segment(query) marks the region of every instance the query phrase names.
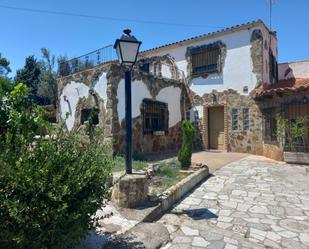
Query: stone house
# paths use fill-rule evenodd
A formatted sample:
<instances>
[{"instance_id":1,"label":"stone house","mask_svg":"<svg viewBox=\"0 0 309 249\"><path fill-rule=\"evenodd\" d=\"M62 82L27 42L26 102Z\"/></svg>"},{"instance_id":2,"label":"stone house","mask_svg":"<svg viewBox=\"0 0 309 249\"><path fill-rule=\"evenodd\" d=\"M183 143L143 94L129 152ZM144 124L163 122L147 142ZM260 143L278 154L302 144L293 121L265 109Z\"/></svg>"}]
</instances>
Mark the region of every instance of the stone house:
<instances>
[{"instance_id":1,"label":"stone house","mask_svg":"<svg viewBox=\"0 0 309 249\"><path fill-rule=\"evenodd\" d=\"M173 151L178 149L181 143L180 122L184 119L192 120L198 130L196 144L200 149L214 149L257 154L268 154L269 148L264 141L264 125L261 101L257 101L265 92L267 88L271 88L277 83L284 65L280 65L278 72L277 54L277 42L276 33L270 31L262 21L259 20L240 25L147 50L140 53L138 62L133 69L132 84L133 137L135 154ZM58 112L58 120L64 120L69 131L73 129L82 129L93 108L97 109L97 115L94 121L104 129L107 137L113 138L115 153L122 153L124 146L124 84L123 73L116 61L109 61L79 72L73 73L58 79L58 91L59 95Z\"/></svg>"},{"instance_id":2,"label":"stone house","mask_svg":"<svg viewBox=\"0 0 309 249\"><path fill-rule=\"evenodd\" d=\"M188 115L192 120L199 124L199 129L204 149L221 149L237 152L247 152L257 154L263 154L262 121L260 110L251 95L265 84L271 84L277 80L277 41L275 32L270 32L261 20L252 22L196 37L148 50L142 53L143 57L166 56L172 57L176 68L183 72L189 92L192 106Z\"/></svg>"}]
</instances>

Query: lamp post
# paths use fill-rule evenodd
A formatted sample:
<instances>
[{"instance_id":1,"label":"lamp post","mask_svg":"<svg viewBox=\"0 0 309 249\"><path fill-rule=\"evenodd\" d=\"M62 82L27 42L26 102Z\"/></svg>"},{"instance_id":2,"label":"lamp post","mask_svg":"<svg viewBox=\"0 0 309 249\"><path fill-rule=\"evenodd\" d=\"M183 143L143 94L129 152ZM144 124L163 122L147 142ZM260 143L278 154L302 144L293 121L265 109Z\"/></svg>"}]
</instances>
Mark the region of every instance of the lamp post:
<instances>
[{"instance_id":1,"label":"lamp post","mask_svg":"<svg viewBox=\"0 0 309 249\"><path fill-rule=\"evenodd\" d=\"M116 49L117 54L120 64L124 67L125 73L125 110L126 132L126 151L125 155L126 173L128 174L132 174L132 118L131 83L131 72L132 68L136 61L139 49L141 42L136 39L135 37L130 34L132 30L126 29L120 39L115 40L114 49Z\"/></svg>"}]
</instances>

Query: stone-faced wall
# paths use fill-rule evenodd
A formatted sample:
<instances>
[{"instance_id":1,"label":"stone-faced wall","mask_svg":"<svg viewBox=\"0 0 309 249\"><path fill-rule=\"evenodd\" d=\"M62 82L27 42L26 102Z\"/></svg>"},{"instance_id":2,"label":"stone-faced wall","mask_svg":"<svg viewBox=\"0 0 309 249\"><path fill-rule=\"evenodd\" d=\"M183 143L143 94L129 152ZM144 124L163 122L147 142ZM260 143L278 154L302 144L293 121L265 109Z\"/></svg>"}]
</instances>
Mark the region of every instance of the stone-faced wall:
<instances>
[{"instance_id":1,"label":"stone-faced wall","mask_svg":"<svg viewBox=\"0 0 309 249\"><path fill-rule=\"evenodd\" d=\"M136 69L132 75L132 87L134 90L134 84L139 84L147 87L147 98L150 99L168 103L169 121L169 126L167 131L162 135L144 134L143 129L143 122L140 110L135 110L135 117L133 114L133 150L134 154L143 154L173 151L180 149L181 141L180 122L184 117L188 98L184 84L174 80L170 80L162 78L157 78ZM115 144L114 145L115 152L122 154L125 148L125 120L123 115L119 115L119 102L121 102L119 94L119 88L124 87L121 75L123 74L119 68L114 70L112 81L108 88L110 92L110 96L113 104L113 135ZM140 101L138 108L140 109L142 104ZM142 100L144 97L137 96ZM177 96L177 92L179 92L180 96ZM180 114L175 116L175 113L179 113Z\"/></svg>"},{"instance_id":2,"label":"stone-faced wall","mask_svg":"<svg viewBox=\"0 0 309 249\"><path fill-rule=\"evenodd\" d=\"M216 106L224 106L224 122L225 144L225 150L233 152L239 152L257 154L263 154L262 125L262 118L260 110L254 101L250 96L241 95L236 91L230 89L222 92L214 91L211 93L200 96L196 95L191 91L191 97L195 105L204 105L204 111L202 127L202 133L204 149L209 149L209 143L208 112L207 108L210 108ZM232 120L231 113L233 108L238 109L238 130L232 130L231 124ZM249 109L249 129L244 131L243 122L243 116L242 111L245 107Z\"/></svg>"},{"instance_id":3,"label":"stone-faced wall","mask_svg":"<svg viewBox=\"0 0 309 249\"><path fill-rule=\"evenodd\" d=\"M112 137L112 128L111 124L112 116L110 99L106 97L107 75L113 65L107 64L109 65L103 65L86 70L64 77L57 79L58 93L58 101L57 108L58 106L57 119L61 122L65 122L68 131L84 129L86 126L81 124L81 114L83 109L90 109L95 108L99 109L99 122L98 126L104 129L104 133L106 137Z\"/></svg>"},{"instance_id":4,"label":"stone-faced wall","mask_svg":"<svg viewBox=\"0 0 309 249\"><path fill-rule=\"evenodd\" d=\"M132 84L133 138L133 150L135 154L140 154L158 152L163 152L177 150L180 146L181 141L180 124L181 120L184 119L186 107L189 103L186 89L183 83L175 80L155 77L140 70L138 63L132 72ZM90 109L94 107L99 109L99 126L104 129L105 136L113 139L115 153L122 154L125 147L124 90L124 72L118 64L112 63L103 65L58 79L58 94L59 98L58 109L58 120L65 121L68 131L75 129L83 129L85 125L81 125L81 115L82 109ZM168 128L165 134L144 134L143 130L141 112L141 105L144 98L155 100L167 103L169 116Z\"/></svg>"}]
</instances>

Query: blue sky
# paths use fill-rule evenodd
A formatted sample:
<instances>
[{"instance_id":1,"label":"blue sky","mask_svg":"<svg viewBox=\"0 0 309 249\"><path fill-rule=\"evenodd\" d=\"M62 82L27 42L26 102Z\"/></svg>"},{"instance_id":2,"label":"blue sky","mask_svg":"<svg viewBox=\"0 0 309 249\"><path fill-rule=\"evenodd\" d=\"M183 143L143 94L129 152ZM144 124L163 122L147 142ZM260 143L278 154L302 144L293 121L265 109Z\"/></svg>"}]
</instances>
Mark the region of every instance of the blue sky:
<instances>
[{"instance_id":1,"label":"blue sky","mask_svg":"<svg viewBox=\"0 0 309 249\"><path fill-rule=\"evenodd\" d=\"M40 57L40 47L47 47L56 55L62 55L66 54L69 58L78 56L109 44L113 44L115 39L120 36L124 28L130 28L135 36L143 42L142 50L183 39L217 30L223 27L227 27L255 20L262 19L268 26L269 22L269 9L268 0L219 0L215 1L205 0L157 0L153 1L129 0L85 0L0 0L0 21L1 25L0 40L0 53L11 61L11 66L15 75L15 70L22 67L26 56L33 55ZM279 62L285 62L305 59L309 59L309 0L276 0L273 9L273 27L278 33ZM7 6L55 11L70 12L81 14L147 21L201 25L205 27L175 26L163 24L157 25L125 21L106 20L28 12L1 8L2 5Z\"/></svg>"}]
</instances>

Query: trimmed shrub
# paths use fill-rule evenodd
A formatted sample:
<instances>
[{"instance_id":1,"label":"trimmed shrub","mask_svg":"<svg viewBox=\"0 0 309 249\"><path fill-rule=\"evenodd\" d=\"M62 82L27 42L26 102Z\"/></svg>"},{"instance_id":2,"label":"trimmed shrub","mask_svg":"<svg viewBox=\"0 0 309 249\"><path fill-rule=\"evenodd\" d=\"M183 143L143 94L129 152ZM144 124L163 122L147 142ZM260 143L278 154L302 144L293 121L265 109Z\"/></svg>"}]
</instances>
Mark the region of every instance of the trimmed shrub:
<instances>
[{"instance_id":1,"label":"trimmed shrub","mask_svg":"<svg viewBox=\"0 0 309 249\"><path fill-rule=\"evenodd\" d=\"M94 224L93 215L102 205L107 192L106 184L113 163L110 144L102 144L102 138L98 135L86 142L76 133L67 134L61 129L48 138L41 136L34 141L33 136L43 125L40 112L36 111L37 107L32 103L28 103L25 109L21 103L20 109L13 108L12 92L4 98L0 98L0 117L11 117L1 133L0 149L0 248L47 249L55 248L60 249L73 248ZM26 90L21 86L14 95L15 100L24 99L23 90L20 94L20 89ZM4 100L7 105L3 106Z\"/></svg>"},{"instance_id":2,"label":"trimmed shrub","mask_svg":"<svg viewBox=\"0 0 309 249\"><path fill-rule=\"evenodd\" d=\"M184 120L181 125L182 135L182 146L178 154L178 159L181 164L182 169L183 168L187 168L190 167L191 163L192 152L194 139L195 137L195 130L191 122L187 120Z\"/></svg>"}]
</instances>

